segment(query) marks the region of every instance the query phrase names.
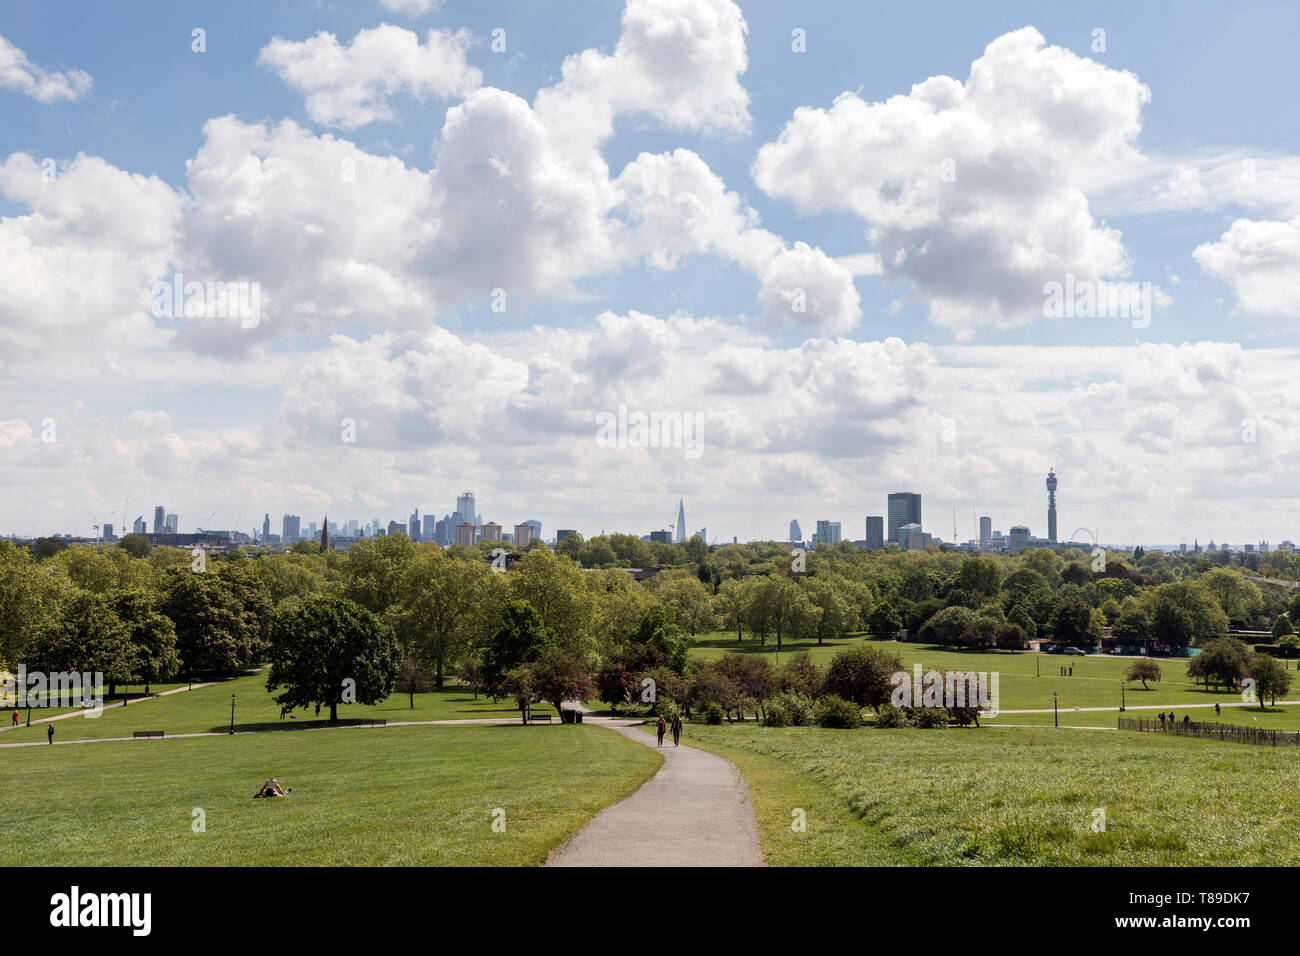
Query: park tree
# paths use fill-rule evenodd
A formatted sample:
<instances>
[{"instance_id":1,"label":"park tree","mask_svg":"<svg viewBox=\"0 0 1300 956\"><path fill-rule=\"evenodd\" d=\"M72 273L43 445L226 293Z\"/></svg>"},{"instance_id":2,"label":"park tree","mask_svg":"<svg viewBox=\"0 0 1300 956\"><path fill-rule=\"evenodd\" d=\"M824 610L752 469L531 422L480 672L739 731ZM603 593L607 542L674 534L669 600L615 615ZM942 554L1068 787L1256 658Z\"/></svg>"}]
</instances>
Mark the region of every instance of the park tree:
<instances>
[{"instance_id":1,"label":"park tree","mask_svg":"<svg viewBox=\"0 0 1300 956\"><path fill-rule=\"evenodd\" d=\"M1246 672L1255 682L1255 690L1261 710L1265 709L1266 698L1275 704L1279 696L1284 698L1290 689L1292 677L1280 661L1268 654L1255 653L1250 657Z\"/></svg>"},{"instance_id":2,"label":"park tree","mask_svg":"<svg viewBox=\"0 0 1300 956\"><path fill-rule=\"evenodd\" d=\"M1009 621L997 623L994 636L994 641L996 648L1008 650L1023 650L1027 645L1028 637L1025 631L1019 624Z\"/></svg>"},{"instance_id":3,"label":"park tree","mask_svg":"<svg viewBox=\"0 0 1300 956\"><path fill-rule=\"evenodd\" d=\"M325 596L318 596L290 602L275 613L271 630L267 691L274 693L276 702L291 709L315 704L328 705L330 722L337 722L339 702L372 705L390 697L402 668L402 650L391 629L369 610L348 599Z\"/></svg>"},{"instance_id":4,"label":"park tree","mask_svg":"<svg viewBox=\"0 0 1300 956\"><path fill-rule=\"evenodd\" d=\"M109 605L123 626L132 651L131 681L148 684L169 679L180 671L181 662L176 647L177 640L175 626L169 618L155 610L149 593L141 589L114 590L107 595Z\"/></svg>"},{"instance_id":5,"label":"park tree","mask_svg":"<svg viewBox=\"0 0 1300 956\"><path fill-rule=\"evenodd\" d=\"M610 646L618 647L630 640L640 625L642 614L654 602L654 598L647 589L624 571L617 569L608 569L588 572L586 580L595 600L597 631L606 638Z\"/></svg>"},{"instance_id":6,"label":"park tree","mask_svg":"<svg viewBox=\"0 0 1300 956\"><path fill-rule=\"evenodd\" d=\"M678 673L684 673L687 664L688 644L685 634L677 623L672 608L661 604L653 604L646 608L631 643L635 646L649 649L654 655L657 664L666 665Z\"/></svg>"},{"instance_id":7,"label":"park tree","mask_svg":"<svg viewBox=\"0 0 1300 956\"><path fill-rule=\"evenodd\" d=\"M901 658L875 647L861 644L838 650L830 662L822 687L823 693L837 695L862 707L869 706L879 712L879 707L889 701L893 675L903 669Z\"/></svg>"},{"instance_id":8,"label":"park tree","mask_svg":"<svg viewBox=\"0 0 1300 956\"><path fill-rule=\"evenodd\" d=\"M1230 622L1245 625L1258 615L1263 605L1262 595L1257 585L1246 579L1236 570L1225 568L1215 568L1200 576L1197 582L1214 597Z\"/></svg>"},{"instance_id":9,"label":"park tree","mask_svg":"<svg viewBox=\"0 0 1300 956\"><path fill-rule=\"evenodd\" d=\"M45 621L24 654L24 661L30 669L51 672L89 672L102 674L112 696L118 684L126 683L132 678L136 652L131 644L128 630L119 619L104 596L85 591L77 590L68 594L55 615Z\"/></svg>"},{"instance_id":10,"label":"park tree","mask_svg":"<svg viewBox=\"0 0 1300 956\"><path fill-rule=\"evenodd\" d=\"M1229 624L1227 616L1211 592L1198 582L1174 582L1161 585L1155 592L1151 623L1151 636L1156 640L1174 647L1203 646L1211 640L1227 636Z\"/></svg>"},{"instance_id":11,"label":"park tree","mask_svg":"<svg viewBox=\"0 0 1300 956\"><path fill-rule=\"evenodd\" d=\"M776 669L774 676L774 683L777 690L788 693L797 693L814 700L821 695L824 678L823 669L816 664L808 653L800 652L791 656L783 665Z\"/></svg>"},{"instance_id":12,"label":"park tree","mask_svg":"<svg viewBox=\"0 0 1300 956\"><path fill-rule=\"evenodd\" d=\"M223 579L214 573L195 573L186 570L174 573L158 610L173 621L182 671L192 676L199 673L232 674L243 668L260 664L266 645L260 617L248 611L236 591Z\"/></svg>"},{"instance_id":13,"label":"park tree","mask_svg":"<svg viewBox=\"0 0 1300 956\"><path fill-rule=\"evenodd\" d=\"M536 698L550 703L557 713L561 712L563 702L567 700L585 701L595 695L595 685L591 675L579 661L558 647L550 647L543 650L538 659L522 666L531 674L530 688Z\"/></svg>"},{"instance_id":14,"label":"park tree","mask_svg":"<svg viewBox=\"0 0 1300 956\"><path fill-rule=\"evenodd\" d=\"M531 551L508 572L511 598L525 601L537 611L546 627L553 631L555 643L575 658L586 663L592 662L596 655L596 600L587 584L585 573L577 564L550 551Z\"/></svg>"},{"instance_id":15,"label":"park tree","mask_svg":"<svg viewBox=\"0 0 1300 956\"><path fill-rule=\"evenodd\" d=\"M408 693L409 708L414 710L414 694L428 692L433 686L433 677L419 656L408 652L403 654L401 663L394 687L398 693Z\"/></svg>"},{"instance_id":16,"label":"park tree","mask_svg":"<svg viewBox=\"0 0 1300 956\"><path fill-rule=\"evenodd\" d=\"M1224 686L1234 689L1250 667L1250 653L1243 642L1233 637L1214 638L1206 643L1201 653L1188 662L1187 675L1203 680L1207 687L1212 683L1217 687Z\"/></svg>"},{"instance_id":17,"label":"park tree","mask_svg":"<svg viewBox=\"0 0 1300 956\"><path fill-rule=\"evenodd\" d=\"M709 553L709 548L706 542L697 534L692 536L685 544L684 548L688 559L692 563L698 565L702 564L707 558Z\"/></svg>"},{"instance_id":18,"label":"park tree","mask_svg":"<svg viewBox=\"0 0 1300 956\"><path fill-rule=\"evenodd\" d=\"M1144 690L1149 690L1148 681L1160 682L1161 678L1161 670L1158 664L1154 661L1146 659L1142 659L1133 662L1126 671L1125 678L1127 682L1142 681Z\"/></svg>"},{"instance_id":19,"label":"park tree","mask_svg":"<svg viewBox=\"0 0 1300 956\"><path fill-rule=\"evenodd\" d=\"M558 541L554 550L557 555L561 555L575 561L580 561L579 554L585 538L575 530Z\"/></svg>"},{"instance_id":20,"label":"park tree","mask_svg":"<svg viewBox=\"0 0 1300 956\"><path fill-rule=\"evenodd\" d=\"M982 598L992 597L998 593L1003 575L1001 566L994 558L987 556L965 558L960 568L956 580L956 587L966 592L978 595Z\"/></svg>"},{"instance_id":21,"label":"park tree","mask_svg":"<svg viewBox=\"0 0 1300 956\"><path fill-rule=\"evenodd\" d=\"M976 650L988 650L997 646L997 638L1000 622L988 616L977 614L974 618L963 630L958 639L960 645Z\"/></svg>"},{"instance_id":22,"label":"park tree","mask_svg":"<svg viewBox=\"0 0 1300 956\"><path fill-rule=\"evenodd\" d=\"M1079 597L1067 597L1061 601L1053 612L1050 623L1050 631L1053 642L1074 646L1082 646L1095 644L1092 632L1092 609Z\"/></svg>"},{"instance_id":23,"label":"park tree","mask_svg":"<svg viewBox=\"0 0 1300 956\"><path fill-rule=\"evenodd\" d=\"M555 644L555 633L546 626L540 614L527 600L509 600L502 605L497 626L483 649L481 657L484 682L489 689L500 689L506 673L537 659L544 649Z\"/></svg>"},{"instance_id":24,"label":"park tree","mask_svg":"<svg viewBox=\"0 0 1300 956\"><path fill-rule=\"evenodd\" d=\"M344 580L344 596L375 614L383 614L400 601L407 570L417 551L405 533L392 534L357 541L347 552L343 566Z\"/></svg>"},{"instance_id":25,"label":"park tree","mask_svg":"<svg viewBox=\"0 0 1300 956\"><path fill-rule=\"evenodd\" d=\"M1271 633L1275 641L1279 641L1284 636L1291 635L1295 633L1294 629L1289 619L1286 615L1278 615L1272 624Z\"/></svg>"},{"instance_id":26,"label":"park tree","mask_svg":"<svg viewBox=\"0 0 1300 956\"><path fill-rule=\"evenodd\" d=\"M902 628L903 622L898 613L890 603L882 602L874 607L867 620L867 630L874 637L887 638L895 638Z\"/></svg>"},{"instance_id":27,"label":"park tree","mask_svg":"<svg viewBox=\"0 0 1300 956\"><path fill-rule=\"evenodd\" d=\"M153 550L152 543L144 535L132 533L122 536L115 546L135 558L147 558Z\"/></svg>"},{"instance_id":28,"label":"park tree","mask_svg":"<svg viewBox=\"0 0 1300 956\"><path fill-rule=\"evenodd\" d=\"M919 629L918 638L921 642L952 646L960 644L962 635L978 616L973 610L959 605L942 609L929 618Z\"/></svg>"},{"instance_id":29,"label":"park tree","mask_svg":"<svg viewBox=\"0 0 1300 956\"><path fill-rule=\"evenodd\" d=\"M815 633L822 612L809 598L806 592L790 578L783 575L772 575L764 579L763 591L764 595L763 603L767 611L767 622L777 641L777 652L781 650L785 637L795 638Z\"/></svg>"},{"instance_id":30,"label":"park tree","mask_svg":"<svg viewBox=\"0 0 1300 956\"><path fill-rule=\"evenodd\" d=\"M1027 609L1021 604L1013 604L1006 613L1007 623L1019 626L1024 632L1027 640L1034 640L1037 635L1037 625Z\"/></svg>"},{"instance_id":31,"label":"park tree","mask_svg":"<svg viewBox=\"0 0 1300 956\"><path fill-rule=\"evenodd\" d=\"M491 595L494 573L488 564L446 557L439 548L419 548L406 562L402 577L394 593L396 598L388 613L395 632L405 651L418 657L432 673L434 687L442 689L446 673L473 645L476 635L486 636L488 618L494 611Z\"/></svg>"},{"instance_id":32,"label":"park tree","mask_svg":"<svg viewBox=\"0 0 1300 956\"><path fill-rule=\"evenodd\" d=\"M712 599L708 588L695 576L686 576L669 580L657 587L654 595L657 600L673 609L677 621L693 638L701 631L709 631L715 624Z\"/></svg>"},{"instance_id":33,"label":"park tree","mask_svg":"<svg viewBox=\"0 0 1300 956\"><path fill-rule=\"evenodd\" d=\"M67 579L35 561L27 549L14 546L9 540L0 540L0 661L23 661L25 648L46 626L54 623L63 597L71 588Z\"/></svg>"}]
</instances>

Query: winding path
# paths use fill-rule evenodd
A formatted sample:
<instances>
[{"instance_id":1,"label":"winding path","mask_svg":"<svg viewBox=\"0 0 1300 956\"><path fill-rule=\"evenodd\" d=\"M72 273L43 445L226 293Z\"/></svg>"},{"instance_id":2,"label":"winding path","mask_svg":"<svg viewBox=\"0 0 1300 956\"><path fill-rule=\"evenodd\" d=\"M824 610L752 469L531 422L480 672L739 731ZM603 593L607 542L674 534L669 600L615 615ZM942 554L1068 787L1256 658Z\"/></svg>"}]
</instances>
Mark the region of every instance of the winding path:
<instances>
[{"instance_id":1,"label":"winding path","mask_svg":"<svg viewBox=\"0 0 1300 956\"><path fill-rule=\"evenodd\" d=\"M628 798L601 811L566 844L552 852L545 866L765 866L758 838L758 826L746 782L737 767L719 756L685 745L674 748L669 734L661 751L665 762L656 775ZM646 746L656 748L655 737L622 721L586 716L584 722L598 724Z\"/></svg>"}]
</instances>

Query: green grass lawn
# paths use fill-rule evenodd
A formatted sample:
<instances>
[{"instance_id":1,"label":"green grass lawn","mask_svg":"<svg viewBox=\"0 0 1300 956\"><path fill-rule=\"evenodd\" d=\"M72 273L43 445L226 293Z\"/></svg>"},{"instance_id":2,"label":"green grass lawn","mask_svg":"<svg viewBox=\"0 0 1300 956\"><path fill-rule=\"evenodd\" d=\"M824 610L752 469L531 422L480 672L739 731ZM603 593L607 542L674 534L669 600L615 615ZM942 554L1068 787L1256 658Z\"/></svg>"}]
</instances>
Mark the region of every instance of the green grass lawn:
<instances>
[{"instance_id":1,"label":"green grass lawn","mask_svg":"<svg viewBox=\"0 0 1300 956\"><path fill-rule=\"evenodd\" d=\"M328 709L323 709L319 720L312 710L299 709L292 718L279 719L279 707L266 689L266 672L104 711L98 718L73 717L53 722L57 740L89 739L130 736L134 730L162 730L170 734L229 730L231 715L231 693L235 694L235 730L291 729L328 725ZM339 706L339 720L382 719L392 721L519 717L519 712L510 699L494 703L482 693L475 701L472 693L460 685L447 685L442 691L415 694L413 709L407 694L396 694L374 706L356 704ZM0 744L46 739L46 723L0 730ZM554 709L542 703L533 707L534 714L554 713Z\"/></svg>"},{"instance_id":2,"label":"green grass lawn","mask_svg":"<svg viewBox=\"0 0 1300 956\"><path fill-rule=\"evenodd\" d=\"M861 642L899 655L908 670L917 662L926 668L999 673L999 705L1002 710L1051 710L1055 691L1058 706L1064 710L1079 707L1113 707L1118 712L1124 675L1134 659L1094 655L1083 657L1004 651L960 651L912 643L867 640L859 636L824 644L787 644L781 654L782 662L796 651L807 651L819 664L828 664L835 651ZM1193 683L1186 673L1186 659L1157 659L1163 680L1144 691L1141 683L1128 684L1125 696L1127 705L1142 704L1171 707L1176 710L1180 705L1240 700L1240 696L1226 691L1210 691ZM760 653L775 665L776 661L775 643L770 640L765 648L750 639L737 646L734 634L713 633L703 636L690 653L698 658L715 659L726 653ZM1296 673L1291 699L1300 699L1300 673ZM1060 676L1060 667L1073 668L1073 676Z\"/></svg>"},{"instance_id":3,"label":"green grass lawn","mask_svg":"<svg viewBox=\"0 0 1300 956\"><path fill-rule=\"evenodd\" d=\"M663 760L657 753L604 729L585 726L469 726L417 727L27 748L4 751L0 764L0 793L4 794L5 838L0 847L0 863L7 866L206 865L535 865L603 807L630 794L655 772ZM294 792L277 801L251 798L270 775ZM192 833L193 809L206 812L206 833ZM505 832L491 831L493 809L505 810Z\"/></svg>"},{"instance_id":4,"label":"green grass lawn","mask_svg":"<svg viewBox=\"0 0 1300 956\"><path fill-rule=\"evenodd\" d=\"M1195 722L1228 724L1268 729L1300 731L1300 705L1268 707L1262 712L1257 704L1248 706L1224 706L1220 716L1216 717L1212 709L1173 709L1177 721L1181 722L1184 715L1189 715ZM1159 711L1137 710L1130 709L1121 715L1116 709L1103 712L1062 710L1059 716L1061 726L1076 726L1116 728L1118 716L1156 720ZM982 718L980 723L990 726L1026 725L1052 727L1053 713L1001 714L996 718ZM1130 695L1129 702L1130 706L1135 702Z\"/></svg>"},{"instance_id":5,"label":"green grass lawn","mask_svg":"<svg viewBox=\"0 0 1300 956\"><path fill-rule=\"evenodd\" d=\"M691 724L686 734L691 742L733 760L745 774L753 796L764 851L771 865L876 865L887 862L927 865L1300 865L1300 846L1294 839L1294 822L1300 810L1300 751L1143 734L1006 728L951 730L823 730L815 728L770 729L751 725L711 727ZM808 832L791 832L791 810L806 809ZM1106 810L1106 831L1091 832L1096 807Z\"/></svg>"}]
</instances>

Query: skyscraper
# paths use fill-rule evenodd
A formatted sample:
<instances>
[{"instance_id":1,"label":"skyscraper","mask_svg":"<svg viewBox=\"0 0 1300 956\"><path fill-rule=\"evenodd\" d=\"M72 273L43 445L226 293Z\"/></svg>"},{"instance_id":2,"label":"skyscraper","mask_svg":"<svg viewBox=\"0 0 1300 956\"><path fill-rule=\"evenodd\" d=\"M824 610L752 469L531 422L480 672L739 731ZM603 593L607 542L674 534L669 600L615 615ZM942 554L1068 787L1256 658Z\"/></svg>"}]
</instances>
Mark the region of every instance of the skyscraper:
<instances>
[{"instance_id":1,"label":"skyscraper","mask_svg":"<svg viewBox=\"0 0 1300 956\"><path fill-rule=\"evenodd\" d=\"M679 509L675 529L676 543L684 543L687 539L684 509L684 501L679 498Z\"/></svg>"},{"instance_id":2,"label":"skyscraper","mask_svg":"<svg viewBox=\"0 0 1300 956\"><path fill-rule=\"evenodd\" d=\"M421 540L426 541L433 541L442 544L438 539L437 530L437 516L426 513L422 519Z\"/></svg>"},{"instance_id":3,"label":"skyscraper","mask_svg":"<svg viewBox=\"0 0 1300 956\"><path fill-rule=\"evenodd\" d=\"M142 514L134 520L132 528L133 533L138 534L145 534L147 531L147 525Z\"/></svg>"},{"instance_id":4,"label":"skyscraper","mask_svg":"<svg viewBox=\"0 0 1300 956\"><path fill-rule=\"evenodd\" d=\"M985 551L989 550L992 535L991 518L987 516L982 516L979 520L979 547L981 551Z\"/></svg>"},{"instance_id":5,"label":"skyscraper","mask_svg":"<svg viewBox=\"0 0 1300 956\"><path fill-rule=\"evenodd\" d=\"M285 514L282 519L282 529L281 542L285 544L290 544L297 541L301 534L301 520L300 516Z\"/></svg>"},{"instance_id":6,"label":"skyscraper","mask_svg":"<svg viewBox=\"0 0 1300 956\"><path fill-rule=\"evenodd\" d=\"M1048 540L1052 545L1057 543L1056 491L1058 482L1053 470L1049 470L1049 474L1046 480L1049 499L1048 514Z\"/></svg>"},{"instance_id":7,"label":"skyscraper","mask_svg":"<svg viewBox=\"0 0 1300 956\"><path fill-rule=\"evenodd\" d=\"M888 503L887 507L889 542L901 545L899 529L908 524L921 524L921 495L917 493L897 492L888 494Z\"/></svg>"},{"instance_id":8,"label":"skyscraper","mask_svg":"<svg viewBox=\"0 0 1300 956\"><path fill-rule=\"evenodd\" d=\"M820 520L816 521L816 530L814 538L814 544L825 543L829 545L837 544L841 538L841 523L837 521Z\"/></svg>"},{"instance_id":9,"label":"skyscraper","mask_svg":"<svg viewBox=\"0 0 1300 956\"><path fill-rule=\"evenodd\" d=\"M867 516L865 520L865 533L866 549L871 550L883 549L885 545L884 530L884 518L880 516Z\"/></svg>"},{"instance_id":10,"label":"skyscraper","mask_svg":"<svg viewBox=\"0 0 1300 956\"><path fill-rule=\"evenodd\" d=\"M802 535L800 526L797 520L792 519L789 528L789 536L788 540L791 542L802 542Z\"/></svg>"},{"instance_id":11,"label":"skyscraper","mask_svg":"<svg viewBox=\"0 0 1300 956\"><path fill-rule=\"evenodd\" d=\"M407 533L410 540L417 543L421 540L420 533L420 524L418 508L412 512L408 519L408 526Z\"/></svg>"},{"instance_id":12,"label":"skyscraper","mask_svg":"<svg viewBox=\"0 0 1300 956\"><path fill-rule=\"evenodd\" d=\"M534 530L532 524L527 522L514 525L514 537L513 542L516 548L521 550L526 548L530 544L534 537Z\"/></svg>"},{"instance_id":13,"label":"skyscraper","mask_svg":"<svg viewBox=\"0 0 1300 956\"><path fill-rule=\"evenodd\" d=\"M165 507L161 505L155 507L153 523L153 533L162 533L165 531L166 519Z\"/></svg>"},{"instance_id":14,"label":"skyscraper","mask_svg":"<svg viewBox=\"0 0 1300 956\"><path fill-rule=\"evenodd\" d=\"M478 522L475 499L472 491L464 491L457 498L455 516L458 524L471 524L477 526Z\"/></svg>"},{"instance_id":15,"label":"skyscraper","mask_svg":"<svg viewBox=\"0 0 1300 956\"><path fill-rule=\"evenodd\" d=\"M264 513L264 519L262 529L262 539L265 540L269 539L270 533L270 526L269 513Z\"/></svg>"}]
</instances>

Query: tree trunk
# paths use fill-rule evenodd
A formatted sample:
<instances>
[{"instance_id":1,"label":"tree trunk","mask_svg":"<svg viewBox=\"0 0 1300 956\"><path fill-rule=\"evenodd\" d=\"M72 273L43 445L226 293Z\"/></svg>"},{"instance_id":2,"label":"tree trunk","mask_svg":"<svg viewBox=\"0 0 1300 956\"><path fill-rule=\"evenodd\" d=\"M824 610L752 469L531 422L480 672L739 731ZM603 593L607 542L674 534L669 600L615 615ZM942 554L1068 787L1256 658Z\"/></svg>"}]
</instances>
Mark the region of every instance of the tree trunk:
<instances>
[{"instance_id":1,"label":"tree trunk","mask_svg":"<svg viewBox=\"0 0 1300 956\"><path fill-rule=\"evenodd\" d=\"M331 701L330 706L330 714L329 719L331 723L336 723L338 719L337 716L337 702Z\"/></svg>"},{"instance_id":2,"label":"tree trunk","mask_svg":"<svg viewBox=\"0 0 1300 956\"><path fill-rule=\"evenodd\" d=\"M410 709L413 709L414 706L413 701L413 690L409 691L410 705Z\"/></svg>"},{"instance_id":3,"label":"tree trunk","mask_svg":"<svg viewBox=\"0 0 1300 956\"><path fill-rule=\"evenodd\" d=\"M443 657L439 656L436 663L435 688L441 690L444 685L444 661Z\"/></svg>"}]
</instances>

